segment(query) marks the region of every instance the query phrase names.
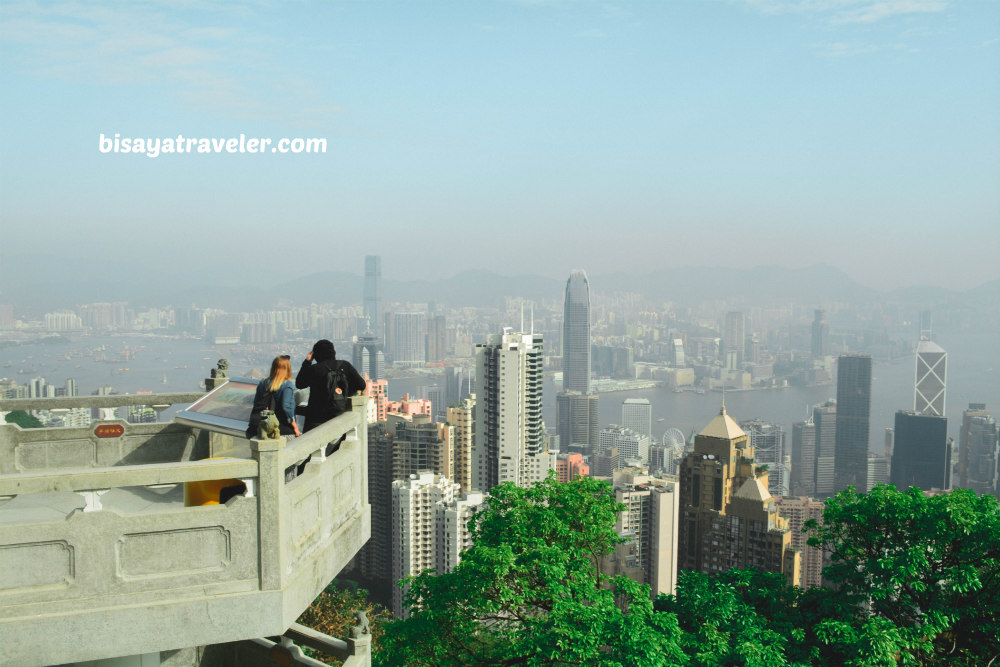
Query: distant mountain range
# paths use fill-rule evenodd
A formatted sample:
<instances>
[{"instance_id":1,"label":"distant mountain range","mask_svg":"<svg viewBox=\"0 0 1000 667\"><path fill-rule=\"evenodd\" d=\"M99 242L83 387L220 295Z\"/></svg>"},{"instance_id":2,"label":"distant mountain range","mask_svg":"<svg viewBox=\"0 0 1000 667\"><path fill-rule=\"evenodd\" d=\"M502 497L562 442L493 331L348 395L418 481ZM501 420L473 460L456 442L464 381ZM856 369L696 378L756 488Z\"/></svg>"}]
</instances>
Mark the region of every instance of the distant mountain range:
<instances>
[{"instance_id":1,"label":"distant mountain range","mask_svg":"<svg viewBox=\"0 0 1000 667\"><path fill-rule=\"evenodd\" d=\"M963 292L934 287L909 287L882 293L859 284L842 271L826 264L802 268L761 267L745 269L703 267L663 269L638 276L621 273L589 275L592 294L634 293L652 301L685 304L722 300L750 305L819 304L832 302L863 303L884 300L924 304L926 308L945 303L984 307L993 302L1000 304L1000 279ZM182 283L178 280L117 280L110 277L53 284L27 279L8 281L0 295L0 301L25 306L38 313L94 301L126 301L138 306L182 306L215 307L235 311L272 309L281 299L299 305L314 303L356 304L362 300L363 276L341 271L326 271L279 282L253 275L252 283L242 287ZM434 302L452 306L490 306L502 304L505 297L522 297L540 302L563 299L564 280L532 275L504 276L485 270L469 270L443 280L383 280L383 297L386 302Z\"/></svg>"}]
</instances>

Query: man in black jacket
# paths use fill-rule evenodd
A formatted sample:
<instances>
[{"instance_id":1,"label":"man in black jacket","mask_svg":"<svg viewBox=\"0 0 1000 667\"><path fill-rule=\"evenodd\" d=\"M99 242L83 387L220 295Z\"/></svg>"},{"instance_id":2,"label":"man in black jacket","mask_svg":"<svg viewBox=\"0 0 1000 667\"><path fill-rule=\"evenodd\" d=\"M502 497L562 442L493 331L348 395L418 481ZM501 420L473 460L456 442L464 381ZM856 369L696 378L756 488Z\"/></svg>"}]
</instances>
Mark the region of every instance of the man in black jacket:
<instances>
[{"instance_id":1,"label":"man in black jacket","mask_svg":"<svg viewBox=\"0 0 1000 667\"><path fill-rule=\"evenodd\" d=\"M309 387L310 391L308 403L304 412L305 416L304 433L337 416L343 412L330 395L328 377L332 371L338 370L346 379L348 389L346 393L350 396L361 394L366 388L366 381L349 362L336 359L335 347L331 341L323 339L317 342L306 356L295 381L296 387L300 389Z\"/></svg>"}]
</instances>

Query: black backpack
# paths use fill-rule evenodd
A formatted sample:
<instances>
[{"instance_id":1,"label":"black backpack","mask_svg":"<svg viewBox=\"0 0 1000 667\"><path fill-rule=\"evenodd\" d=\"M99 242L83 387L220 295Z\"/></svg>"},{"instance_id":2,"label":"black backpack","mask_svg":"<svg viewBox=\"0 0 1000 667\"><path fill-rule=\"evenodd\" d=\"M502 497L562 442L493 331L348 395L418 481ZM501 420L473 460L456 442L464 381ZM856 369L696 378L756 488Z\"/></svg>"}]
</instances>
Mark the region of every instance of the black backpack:
<instances>
[{"instance_id":1,"label":"black backpack","mask_svg":"<svg viewBox=\"0 0 1000 667\"><path fill-rule=\"evenodd\" d=\"M348 379L342 369L341 361L335 361L333 366L329 368L327 376L327 391L330 398L330 410L333 417L338 416L351 409L351 403L349 393L349 384Z\"/></svg>"}]
</instances>

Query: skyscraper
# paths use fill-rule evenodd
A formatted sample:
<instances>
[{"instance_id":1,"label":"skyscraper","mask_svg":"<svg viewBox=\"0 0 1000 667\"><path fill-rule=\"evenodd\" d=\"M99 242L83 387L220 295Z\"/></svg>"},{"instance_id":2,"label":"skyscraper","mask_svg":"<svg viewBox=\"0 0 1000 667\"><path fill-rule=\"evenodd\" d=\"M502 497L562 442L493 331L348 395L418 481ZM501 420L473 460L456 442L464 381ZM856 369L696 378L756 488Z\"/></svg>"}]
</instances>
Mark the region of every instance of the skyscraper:
<instances>
[{"instance_id":1,"label":"skyscraper","mask_svg":"<svg viewBox=\"0 0 1000 667\"><path fill-rule=\"evenodd\" d=\"M426 361L426 315L421 312L402 312L393 314L393 363L415 366L423 366Z\"/></svg>"},{"instance_id":2,"label":"skyscraper","mask_svg":"<svg viewBox=\"0 0 1000 667\"><path fill-rule=\"evenodd\" d=\"M792 472L793 480L791 493L796 495L815 496L816 427L812 417L804 421L793 424L792 457Z\"/></svg>"},{"instance_id":3,"label":"skyscraper","mask_svg":"<svg viewBox=\"0 0 1000 667\"><path fill-rule=\"evenodd\" d=\"M428 569L443 573L453 569L460 559L460 555L471 543L467 527L469 518L483 501L482 494L462 494L458 484L447 478L427 471L410 475L408 479L394 481L391 488L392 504L392 575L395 581ZM407 589L396 586L393 592L393 612L398 619L407 615L402 603Z\"/></svg>"},{"instance_id":4,"label":"skyscraper","mask_svg":"<svg viewBox=\"0 0 1000 667\"><path fill-rule=\"evenodd\" d=\"M599 422L599 395L584 395L574 391L562 391L557 396L557 430L560 440L560 451L575 451L588 455L593 454L598 444Z\"/></svg>"},{"instance_id":5,"label":"skyscraper","mask_svg":"<svg viewBox=\"0 0 1000 667\"><path fill-rule=\"evenodd\" d=\"M725 369L740 369L743 363L746 332L745 328L746 322L745 312L729 312L726 316L722 340L723 346L722 360Z\"/></svg>"},{"instance_id":6,"label":"skyscraper","mask_svg":"<svg viewBox=\"0 0 1000 667\"><path fill-rule=\"evenodd\" d=\"M453 468L455 481L465 490L472 488L472 464L471 460L474 437L474 416L475 394L447 407L447 422L453 426L454 432Z\"/></svg>"},{"instance_id":7,"label":"skyscraper","mask_svg":"<svg viewBox=\"0 0 1000 667\"><path fill-rule=\"evenodd\" d=\"M623 401L622 410L621 422L624 427L632 430L651 439L652 437L652 428L651 405L649 400L644 398L630 398Z\"/></svg>"},{"instance_id":8,"label":"skyscraper","mask_svg":"<svg viewBox=\"0 0 1000 667\"><path fill-rule=\"evenodd\" d=\"M943 490L951 488L951 460L952 444L947 435L947 419L936 415L922 414L907 410L898 410L895 416L894 443L893 457L890 470L890 482L900 490L915 486L925 490L934 488Z\"/></svg>"},{"instance_id":9,"label":"skyscraper","mask_svg":"<svg viewBox=\"0 0 1000 667\"><path fill-rule=\"evenodd\" d=\"M805 496L797 497L779 497L774 499L780 515L788 520L792 547L800 552L802 561L799 580L792 582L804 589L822 585L822 570L824 566L824 553L822 548L808 545L809 532L803 532L805 521L812 520L822 523L824 503Z\"/></svg>"},{"instance_id":10,"label":"skyscraper","mask_svg":"<svg viewBox=\"0 0 1000 667\"><path fill-rule=\"evenodd\" d=\"M964 411L960 440L959 487L973 490L980 494L1000 495L998 484L998 458L1000 458L1000 439L998 439L998 424L987 410L984 403L969 404L968 409Z\"/></svg>"},{"instance_id":11,"label":"skyscraper","mask_svg":"<svg viewBox=\"0 0 1000 667\"><path fill-rule=\"evenodd\" d=\"M475 431L472 458L473 489L486 493L499 483L510 481L520 486L528 486L546 476L548 470L555 468L555 456L546 451L542 410L543 376L543 347L541 334L517 333L505 327L503 334L491 334L485 343L476 346L476 378Z\"/></svg>"},{"instance_id":12,"label":"skyscraper","mask_svg":"<svg viewBox=\"0 0 1000 667\"><path fill-rule=\"evenodd\" d=\"M890 484L889 469L890 458L886 456L877 457L874 453L870 453L868 460L866 492L870 492L877 484Z\"/></svg>"},{"instance_id":13,"label":"skyscraper","mask_svg":"<svg viewBox=\"0 0 1000 667\"><path fill-rule=\"evenodd\" d=\"M680 470L680 493L679 568L713 574L739 567L756 567L766 571L783 573L791 584L800 578L800 556L792 547L788 521L778 515L778 509L767 488L769 474L754 463L754 452L747 435L726 412L724 408L695 438L694 451L685 457Z\"/></svg>"},{"instance_id":14,"label":"skyscraper","mask_svg":"<svg viewBox=\"0 0 1000 667\"><path fill-rule=\"evenodd\" d=\"M812 473L814 482L814 493L817 498L826 498L832 496L835 491L835 461L837 422L837 407L834 402L830 401L813 408L813 422L815 430L815 444L816 452L814 466Z\"/></svg>"},{"instance_id":15,"label":"skyscraper","mask_svg":"<svg viewBox=\"0 0 1000 667\"><path fill-rule=\"evenodd\" d=\"M811 329L811 355L813 359L819 359L829 354L829 326L825 320L825 311L820 309L814 310L814 319Z\"/></svg>"},{"instance_id":16,"label":"skyscraper","mask_svg":"<svg viewBox=\"0 0 1000 667\"><path fill-rule=\"evenodd\" d=\"M872 357L868 355L845 355L838 358L836 440L834 456L834 493L851 486L860 492L866 488L870 414Z\"/></svg>"},{"instance_id":17,"label":"skyscraper","mask_svg":"<svg viewBox=\"0 0 1000 667\"><path fill-rule=\"evenodd\" d=\"M383 325L382 294L382 277L381 256L369 255L365 257L365 272L363 302L363 316L367 321L365 333L372 333L379 341L384 340Z\"/></svg>"},{"instance_id":18,"label":"skyscraper","mask_svg":"<svg viewBox=\"0 0 1000 667\"><path fill-rule=\"evenodd\" d=\"M374 334L360 335L357 342L353 346L352 363L359 373L366 376L371 380L378 381L386 378L385 369L385 357L381 342Z\"/></svg>"},{"instance_id":19,"label":"skyscraper","mask_svg":"<svg viewBox=\"0 0 1000 667\"><path fill-rule=\"evenodd\" d=\"M453 479L453 464L454 432L450 425L431 421L430 416L423 414L408 415L391 413L388 420L389 429L394 433L392 448L392 479L397 480L404 479L413 474L426 470Z\"/></svg>"},{"instance_id":20,"label":"skyscraper","mask_svg":"<svg viewBox=\"0 0 1000 667\"><path fill-rule=\"evenodd\" d=\"M573 270L568 278L565 291L563 331L563 391L576 391L586 395L590 395L591 357L590 318L590 298L589 283L585 272L581 270Z\"/></svg>"},{"instance_id":21,"label":"skyscraper","mask_svg":"<svg viewBox=\"0 0 1000 667\"><path fill-rule=\"evenodd\" d=\"M785 434L784 429L781 425L769 423L759 419L742 421L738 424L748 436L750 444L753 448L756 463L767 466L769 474L768 490L771 495L776 497L789 495L789 480L790 474L784 463L785 453Z\"/></svg>"},{"instance_id":22,"label":"skyscraper","mask_svg":"<svg viewBox=\"0 0 1000 667\"><path fill-rule=\"evenodd\" d=\"M627 541L618 545L613 554L603 559L602 568L608 574L622 574L650 586L650 595L654 598L660 594L675 595L677 575L677 553L679 517L679 489L676 481L656 478L632 469L614 472L613 483L616 500L628 507L618 514L615 531Z\"/></svg>"},{"instance_id":23,"label":"skyscraper","mask_svg":"<svg viewBox=\"0 0 1000 667\"><path fill-rule=\"evenodd\" d=\"M444 315L435 315L427 319L426 328L426 360L429 362L439 362L444 360L447 353L447 334L446 319Z\"/></svg>"},{"instance_id":24,"label":"skyscraper","mask_svg":"<svg viewBox=\"0 0 1000 667\"><path fill-rule=\"evenodd\" d=\"M918 413L940 416L945 416L947 352L931 340L921 340L917 346L914 403L914 411Z\"/></svg>"}]
</instances>

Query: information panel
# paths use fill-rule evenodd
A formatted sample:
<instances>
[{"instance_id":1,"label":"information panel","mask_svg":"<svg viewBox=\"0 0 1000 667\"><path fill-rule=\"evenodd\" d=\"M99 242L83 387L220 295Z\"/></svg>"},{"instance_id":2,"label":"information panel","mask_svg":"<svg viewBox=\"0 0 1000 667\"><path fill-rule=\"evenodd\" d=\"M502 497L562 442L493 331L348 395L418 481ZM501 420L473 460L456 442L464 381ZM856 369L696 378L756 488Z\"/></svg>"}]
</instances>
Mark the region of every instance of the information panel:
<instances>
[{"instance_id":1,"label":"information panel","mask_svg":"<svg viewBox=\"0 0 1000 667\"><path fill-rule=\"evenodd\" d=\"M258 381L250 378L234 377L209 392L175 417L177 422L239 437L243 437L248 426Z\"/></svg>"}]
</instances>

